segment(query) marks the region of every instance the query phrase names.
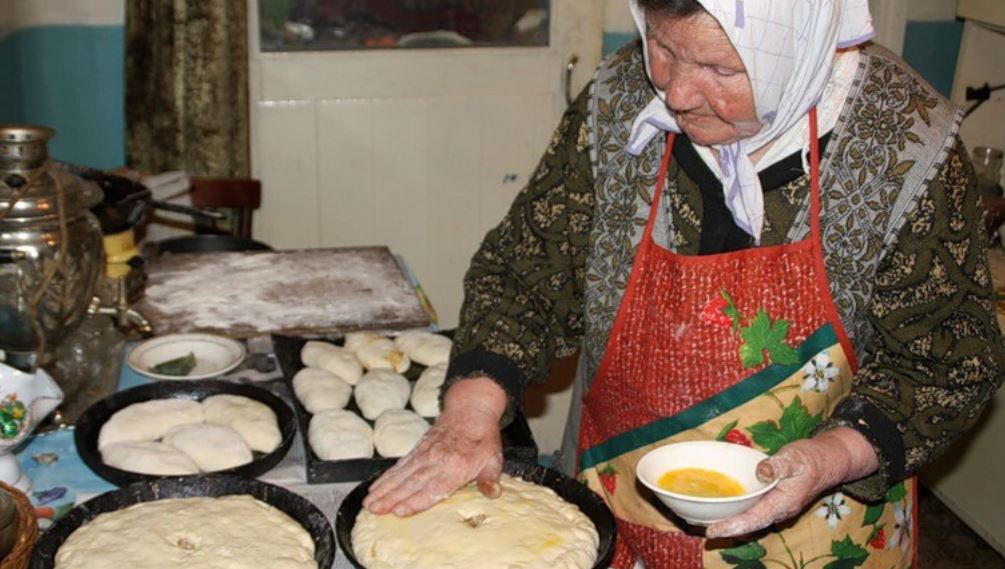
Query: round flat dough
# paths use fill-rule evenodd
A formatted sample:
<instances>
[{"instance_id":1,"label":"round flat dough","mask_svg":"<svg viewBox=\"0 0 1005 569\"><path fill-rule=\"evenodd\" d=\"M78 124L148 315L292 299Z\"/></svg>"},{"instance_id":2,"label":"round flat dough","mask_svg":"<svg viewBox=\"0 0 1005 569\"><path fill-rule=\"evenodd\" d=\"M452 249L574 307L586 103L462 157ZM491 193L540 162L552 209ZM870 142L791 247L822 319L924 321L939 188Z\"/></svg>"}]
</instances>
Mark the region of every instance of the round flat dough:
<instances>
[{"instance_id":1,"label":"round flat dough","mask_svg":"<svg viewBox=\"0 0 1005 569\"><path fill-rule=\"evenodd\" d=\"M278 447L282 438L275 413L267 405L246 397L226 394L210 396L203 401L206 422L228 426L238 432L252 450L269 454Z\"/></svg>"},{"instance_id":2,"label":"round flat dough","mask_svg":"<svg viewBox=\"0 0 1005 569\"><path fill-rule=\"evenodd\" d=\"M138 442L129 442L111 443L101 449L102 460L106 464L118 469L137 473L162 476L170 476L191 475L199 473L199 467L189 456L172 446L159 442L142 441Z\"/></svg>"},{"instance_id":3,"label":"round flat dough","mask_svg":"<svg viewBox=\"0 0 1005 569\"><path fill-rule=\"evenodd\" d=\"M410 384L404 376L389 370L381 369L376 369L366 373L354 390L354 398L364 417L370 420L374 420L383 412L389 409L403 409L409 400L410 390Z\"/></svg>"},{"instance_id":4,"label":"round flat dough","mask_svg":"<svg viewBox=\"0 0 1005 569\"><path fill-rule=\"evenodd\" d=\"M349 350L355 353L361 347L367 343L380 340L387 339L382 335L372 331L361 331L346 334L344 341L344 347Z\"/></svg>"},{"instance_id":5,"label":"round flat dough","mask_svg":"<svg viewBox=\"0 0 1005 569\"><path fill-rule=\"evenodd\" d=\"M97 569L120 568L167 569L317 569L314 541L303 526L281 511L248 495L236 495L217 498L202 497L169 499L140 503L118 511L102 513L70 535L56 553L54 569Z\"/></svg>"},{"instance_id":6,"label":"round flat dough","mask_svg":"<svg viewBox=\"0 0 1005 569\"><path fill-rule=\"evenodd\" d=\"M374 445L378 453L383 457L396 458L408 454L415 446L430 427L427 421L414 412L402 409L391 409L381 413L376 420L374 430Z\"/></svg>"},{"instance_id":7,"label":"round flat dough","mask_svg":"<svg viewBox=\"0 0 1005 569\"><path fill-rule=\"evenodd\" d=\"M394 371L398 373L404 373L410 367L411 363L407 355L396 347L393 341L382 337L382 339L366 343L356 351L357 358L367 370L385 369Z\"/></svg>"},{"instance_id":8,"label":"round flat dough","mask_svg":"<svg viewBox=\"0 0 1005 569\"><path fill-rule=\"evenodd\" d=\"M329 410L342 409L347 405L352 395L352 386L331 372L318 368L307 367L300 370L294 377L292 381L295 394L310 414L314 414Z\"/></svg>"},{"instance_id":9,"label":"round flat dough","mask_svg":"<svg viewBox=\"0 0 1005 569\"><path fill-rule=\"evenodd\" d=\"M424 330L409 330L396 337L394 341L396 345L402 351L413 361L425 366L431 366L448 362L453 342L447 337Z\"/></svg>"},{"instance_id":10,"label":"round flat dough","mask_svg":"<svg viewBox=\"0 0 1005 569\"><path fill-rule=\"evenodd\" d=\"M373 432L370 426L362 419L353 412L341 410L332 410L323 412L313 416L309 424L308 435L310 444L315 453L323 460L342 460L358 458L371 458L373 454Z\"/></svg>"},{"instance_id":11,"label":"round flat dough","mask_svg":"<svg viewBox=\"0 0 1005 569\"><path fill-rule=\"evenodd\" d=\"M363 369L355 354L351 351L343 348L335 348L337 349L327 351L319 356L316 367L326 370L336 375L351 386L357 384L363 372Z\"/></svg>"},{"instance_id":12,"label":"round flat dough","mask_svg":"<svg viewBox=\"0 0 1005 569\"><path fill-rule=\"evenodd\" d=\"M163 442L181 451L194 461L202 472L213 472L230 469L250 463L253 459L252 451L238 432L227 426L205 423L175 427L164 435Z\"/></svg>"},{"instance_id":13,"label":"round flat dough","mask_svg":"<svg viewBox=\"0 0 1005 569\"><path fill-rule=\"evenodd\" d=\"M424 417L437 417L440 413L440 389L446 378L447 364L443 363L429 367L424 370L415 384L410 399L411 407L420 415Z\"/></svg>"},{"instance_id":14,"label":"round flat dough","mask_svg":"<svg viewBox=\"0 0 1005 569\"><path fill-rule=\"evenodd\" d=\"M476 567L480 569L590 569L597 561L599 534L590 519L575 506L563 500L552 489L503 474L501 478L502 494L496 499L485 498L472 483L426 511L407 517L398 517L392 514L377 516L363 508L357 517L351 537L354 552L361 564L372 569L406 567L413 569L456 569Z\"/></svg>"},{"instance_id":15,"label":"round flat dough","mask_svg":"<svg viewBox=\"0 0 1005 569\"><path fill-rule=\"evenodd\" d=\"M314 367L318 367L318 360L320 356L332 350L336 350L341 348L331 343L322 341L307 341L301 350L300 354L301 360L305 366Z\"/></svg>"},{"instance_id":16,"label":"round flat dough","mask_svg":"<svg viewBox=\"0 0 1005 569\"><path fill-rule=\"evenodd\" d=\"M159 399L133 404L116 412L103 424L99 433L98 446L100 450L110 444L125 442L153 441L158 439L171 428L186 424L204 422L203 408L198 401L187 399Z\"/></svg>"}]
</instances>

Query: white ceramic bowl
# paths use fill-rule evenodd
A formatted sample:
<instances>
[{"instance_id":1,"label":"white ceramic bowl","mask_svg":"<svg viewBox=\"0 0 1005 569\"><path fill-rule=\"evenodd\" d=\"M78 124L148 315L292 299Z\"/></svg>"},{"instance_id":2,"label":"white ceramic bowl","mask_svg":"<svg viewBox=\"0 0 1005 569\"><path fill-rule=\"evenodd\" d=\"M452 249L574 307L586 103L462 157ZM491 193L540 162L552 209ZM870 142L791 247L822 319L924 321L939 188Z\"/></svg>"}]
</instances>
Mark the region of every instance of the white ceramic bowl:
<instances>
[{"instance_id":1,"label":"white ceramic bowl","mask_svg":"<svg viewBox=\"0 0 1005 569\"><path fill-rule=\"evenodd\" d=\"M207 334L176 334L157 337L143 342L130 351L126 360L129 367L141 374L158 380L196 380L216 377L234 369L244 360L246 352L242 343L229 338ZM191 353L196 357L196 366L187 376L173 376L154 373L151 368L161 363L185 356Z\"/></svg>"},{"instance_id":2,"label":"white ceramic bowl","mask_svg":"<svg viewBox=\"0 0 1005 569\"><path fill-rule=\"evenodd\" d=\"M761 496L777 485L777 480L765 485L756 477L756 465L768 456L764 453L742 445L716 441L691 441L670 444L655 449L644 455L637 465L636 474L640 482L647 487L671 510L690 524L706 526L744 512L756 503ZM698 468L716 471L731 477L741 484L746 492L741 496L725 498L704 498L668 492L658 486L657 480L668 471L683 468Z\"/></svg>"}]
</instances>

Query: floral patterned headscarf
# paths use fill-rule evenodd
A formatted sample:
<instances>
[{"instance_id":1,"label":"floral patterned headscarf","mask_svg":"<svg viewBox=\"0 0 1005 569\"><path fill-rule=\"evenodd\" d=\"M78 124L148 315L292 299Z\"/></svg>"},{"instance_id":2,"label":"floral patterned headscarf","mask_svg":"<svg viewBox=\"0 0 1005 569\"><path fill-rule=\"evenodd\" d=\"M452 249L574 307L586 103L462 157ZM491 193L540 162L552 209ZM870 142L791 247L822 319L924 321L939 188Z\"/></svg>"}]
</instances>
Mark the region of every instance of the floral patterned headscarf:
<instances>
[{"instance_id":1,"label":"floral patterned headscarf","mask_svg":"<svg viewBox=\"0 0 1005 569\"><path fill-rule=\"evenodd\" d=\"M835 50L869 41L874 34L867 0L697 0L707 12L713 16L724 30L743 61L752 86L757 116L763 126L757 134L734 143L712 146L717 151L726 203L739 227L752 236L759 244L764 222L764 208L762 188L755 168L748 155L781 135L797 124L820 100L831 74ZM653 99L635 120L627 150L637 156L661 132L681 132L672 113L666 105L664 93L657 90ZM630 0L630 8L642 37L647 38L645 15L637 0ZM650 76L648 50L646 46L645 61Z\"/></svg>"}]
</instances>

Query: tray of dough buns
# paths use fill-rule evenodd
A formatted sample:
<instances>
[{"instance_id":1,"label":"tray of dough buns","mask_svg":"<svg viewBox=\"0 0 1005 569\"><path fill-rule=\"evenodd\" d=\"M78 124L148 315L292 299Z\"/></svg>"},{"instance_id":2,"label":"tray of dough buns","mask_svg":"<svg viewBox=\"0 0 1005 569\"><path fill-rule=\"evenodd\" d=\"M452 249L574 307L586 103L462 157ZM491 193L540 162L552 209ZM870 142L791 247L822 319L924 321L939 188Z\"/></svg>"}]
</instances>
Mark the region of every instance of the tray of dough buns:
<instances>
[{"instance_id":1,"label":"tray of dough buns","mask_svg":"<svg viewBox=\"0 0 1005 569\"><path fill-rule=\"evenodd\" d=\"M412 449L439 414L439 390L445 378L451 343L449 333L433 333L423 329L391 333L381 333L370 331L352 332L343 336L315 338L273 336L274 349L285 378L290 382L294 395L295 411L305 447L307 480L311 483L362 481L388 467ZM508 459L529 462L537 461L537 448L525 417L519 413L501 433L504 452Z\"/></svg>"}]
</instances>

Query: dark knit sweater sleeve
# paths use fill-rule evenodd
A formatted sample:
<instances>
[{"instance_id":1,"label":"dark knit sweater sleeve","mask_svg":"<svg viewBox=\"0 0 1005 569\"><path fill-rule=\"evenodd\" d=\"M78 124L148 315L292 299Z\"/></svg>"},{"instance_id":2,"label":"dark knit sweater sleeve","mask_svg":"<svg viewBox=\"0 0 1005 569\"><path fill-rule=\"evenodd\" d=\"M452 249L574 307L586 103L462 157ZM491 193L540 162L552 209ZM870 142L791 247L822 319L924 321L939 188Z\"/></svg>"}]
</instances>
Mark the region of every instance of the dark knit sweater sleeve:
<instances>
[{"instance_id":1,"label":"dark knit sweater sleeve","mask_svg":"<svg viewBox=\"0 0 1005 569\"><path fill-rule=\"evenodd\" d=\"M882 498L889 486L914 473L944 452L961 434L973 426L1003 380L1005 352L995 313L993 288L986 250L986 237L973 172L962 143L958 142L900 233L895 250L887 254L879 271L869 314L875 331L870 359L859 369L851 395L841 402L823 429L844 425L858 430L872 443L881 461L879 473L846 486L847 492L869 500Z\"/></svg>"},{"instance_id":2,"label":"dark knit sweater sleeve","mask_svg":"<svg viewBox=\"0 0 1005 569\"><path fill-rule=\"evenodd\" d=\"M473 258L464 279L464 298L452 355L442 393L460 379L485 376L501 384L510 399L504 423L508 423L516 406L520 404L526 383L546 377L553 359L571 354L579 345L583 332L583 290L593 209L593 180L588 147L587 103L590 91L588 86L572 106L566 111L545 153L527 185L519 194L501 223L488 233Z\"/></svg>"}]
</instances>

